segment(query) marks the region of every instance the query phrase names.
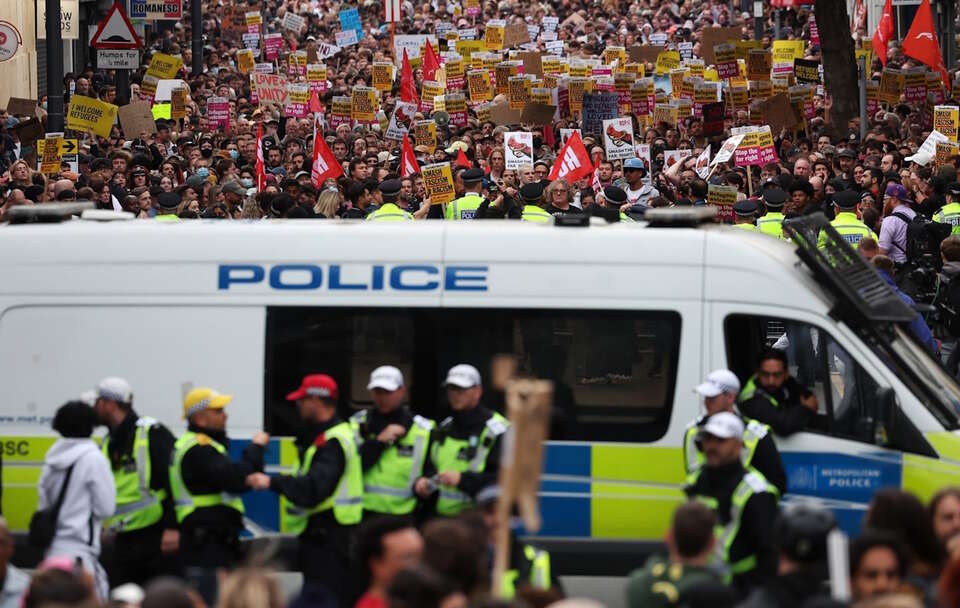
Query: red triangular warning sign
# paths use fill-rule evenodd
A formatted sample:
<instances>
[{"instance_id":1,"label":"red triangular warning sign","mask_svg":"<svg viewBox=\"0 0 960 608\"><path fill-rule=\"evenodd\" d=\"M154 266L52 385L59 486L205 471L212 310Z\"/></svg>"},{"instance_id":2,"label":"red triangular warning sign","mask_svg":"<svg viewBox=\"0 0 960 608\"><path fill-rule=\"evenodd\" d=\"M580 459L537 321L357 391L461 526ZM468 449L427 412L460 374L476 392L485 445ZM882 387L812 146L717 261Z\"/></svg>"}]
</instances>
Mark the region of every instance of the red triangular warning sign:
<instances>
[{"instance_id":1,"label":"red triangular warning sign","mask_svg":"<svg viewBox=\"0 0 960 608\"><path fill-rule=\"evenodd\" d=\"M114 3L106 17L100 24L91 42L91 46L98 49L137 49L142 47L142 43L136 34L132 25L122 7L119 3Z\"/></svg>"}]
</instances>

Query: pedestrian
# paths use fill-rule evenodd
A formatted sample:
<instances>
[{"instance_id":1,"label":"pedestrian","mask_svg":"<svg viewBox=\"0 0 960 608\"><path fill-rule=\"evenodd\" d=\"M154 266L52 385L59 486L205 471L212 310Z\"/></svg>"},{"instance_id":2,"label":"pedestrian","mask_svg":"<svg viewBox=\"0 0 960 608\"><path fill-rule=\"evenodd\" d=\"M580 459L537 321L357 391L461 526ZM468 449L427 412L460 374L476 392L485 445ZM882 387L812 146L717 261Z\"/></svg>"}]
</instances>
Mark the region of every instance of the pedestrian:
<instances>
[{"instance_id":1,"label":"pedestrian","mask_svg":"<svg viewBox=\"0 0 960 608\"><path fill-rule=\"evenodd\" d=\"M402 371L392 365L379 366L371 372L367 387L375 406L361 410L349 419L356 433L363 470L364 494L363 492L364 519L385 515L400 516L412 516L417 505L414 484L422 475L428 455L434 422L412 412L404 403L407 393Z\"/></svg>"},{"instance_id":2,"label":"pedestrian","mask_svg":"<svg viewBox=\"0 0 960 608\"><path fill-rule=\"evenodd\" d=\"M253 568L239 568L231 573L224 579L217 608L284 608L285 604L283 595L279 581L264 570Z\"/></svg>"},{"instance_id":3,"label":"pedestrian","mask_svg":"<svg viewBox=\"0 0 960 608\"><path fill-rule=\"evenodd\" d=\"M299 535L298 558L304 581L304 594L311 594L324 604L335 605L345 599L350 553L355 529L362 519L363 503L363 472L354 429L336 413L339 393L336 381L327 374L310 374L303 378L299 388L287 395L287 400L295 403L304 428L297 439L298 460L294 474L268 476L262 473L251 475L249 483L253 489L268 489L287 499L288 503L281 515L281 526L286 532Z\"/></svg>"},{"instance_id":4,"label":"pedestrian","mask_svg":"<svg viewBox=\"0 0 960 608\"><path fill-rule=\"evenodd\" d=\"M903 185L896 183L889 183L886 188L884 196L883 217L878 243L882 254L887 256L899 265L907 262L907 226L917 214L911 207L913 201L909 197L906 189Z\"/></svg>"},{"instance_id":5,"label":"pedestrian","mask_svg":"<svg viewBox=\"0 0 960 608\"><path fill-rule=\"evenodd\" d=\"M113 587L132 582L142 586L157 576L178 574L179 533L169 482L169 468L175 440L168 428L152 418L139 416L133 409L133 393L128 381L118 377L107 377L100 381L95 390L96 401L94 407L99 423L106 425L109 431L102 443L102 450L110 463L117 491L116 510L105 525L112 540L112 567L108 569Z\"/></svg>"},{"instance_id":6,"label":"pedestrian","mask_svg":"<svg viewBox=\"0 0 960 608\"><path fill-rule=\"evenodd\" d=\"M740 388L740 381L732 371L724 369L719 369L710 373L703 382L694 389L697 394L703 397L705 414L689 424L685 432L683 450L686 475L691 474L704 465L705 459L699 439L699 435L710 416L720 412L728 412L737 414L736 403ZM769 426L747 417L740 417L745 427L743 438L744 450L741 459L743 466L749 469L754 468L776 487L781 497L787 492L787 479L780 454L775 443Z\"/></svg>"},{"instance_id":7,"label":"pedestrian","mask_svg":"<svg viewBox=\"0 0 960 608\"><path fill-rule=\"evenodd\" d=\"M699 587L715 590L724 588L721 576L710 565L716 541L714 531L717 524L716 514L702 503L691 501L679 506L675 511L665 541L668 554L666 558L659 556L652 556L642 568L630 574L626 588L626 604L628 608L664 608L686 604ZM733 606L736 598L731 589L717 598L712 608L722 608Z\"/></svg>"},{"instance_id":8,"label":"pedestrian","mask_svg":"<svg viewBox=\"0 0 960 608\"><path fill-rule=\"evenodd\" d=\"M387 516L364 522L360 530L358 545L359 562L365 569L367 577L367 589L355 604L355 608L387 608L388 590L395 578L401 571L415 567L420 564L424 548L424 540L408 518Z\"/></svg>"},{"instance_id":9,"label":"pedestrian","mask_svg":"<svg viewBox=\"0 0 960 608\"><path fill-rule=\"evenodd\" d=\"M777 554L773 544L773 525L777 512L777 490L758 471L745 469L740 460L743 443L744 425L739 417L729 412L719 412L708 419L701 432L705 463L687 478L685 492L689 498L699 500L711 506L715 512L722 532L718 533L715 549L718 564L722 564L725 570L725 580L731 583L740 595L744 596L776 575L777 567Z\"/></svg>"},{"instance_id":10,"label":"pedestrian","mask_svg":"<svg viewBox=\"0 0 960 608\"><path fill-rule=\"evenodd\" d=\"M0 516L0 582L0 608L21 608L24 595L29 587L31 580L29 575L11 563L15 550L15 542L5 519Z\"/></svg>"},{"instance_id":11,"label":"pedestrian","mask_svg":"<svg viewBox=\"0 0 960 608\"><path fill-rule=\"evenodd\" d=\"M429 460L421 477L416 481L415 490L419 497L426 499L439 489L436 511L440 516L454 516L472 507L477 494L482 488L495 484L500 465L501 440L510 423L500 414L480 405L483 391L479 370L468 364L458 364L450 369L444 383L449 403L454 413L439 425L436 440L432 443ZM431 480L436 474L436 481Z\"/></svg>"},{"instance_id":12,"label":"pedestrian","mask_svg":"<svg viewBox=\"0 0 960 608\"><path fill-rule=\"evenodd\" d=\"M197 387L188 392L183 401L183 416L188 422L187 431L176 441L169 476L177 520L180 526L180 545L182 562L187 576L207 603L212 606L217 596L217 581L222 572L238 563L242 557L239 536L243 526L244 507L239 495L247 489L246 478L254 472L263 470L264 450L270 440L266 433L255 433L239 462L232 462L228 454L229 440L226 433L227 416L225 408L233 399L232 395L221 394L209 387Z\"/></svg>"},{"instance_id":13,"label":"pedestrian","mask_svg":"<svg viewBox=\"0 0 960 608\"><path fill-rule=\"evenodd\" d=\"M954 558L960 554L960 487L950 486L940 489L930 500L927 508L936 536L950 557Z\"/></svg>"},{"instance_id":14,"label":"pedestrian","mask_svg":"<svg viewBox=\"0 0 960 608\"><path fill-rule=\"evenodd\" d=\"M104 601L108 598L110 588L105 570L99 563L101 530L105 520L114 513L116 490L110 465L90 436L97 421L93 408L81 401L70 401L61 406L54 417L52 427L62 436L47 451L38 486L38 510L44 510L55 504L62 491L63 497L56 524L56 533L50 546L44 554L48 557L64 557L76 562L94 577L96 594Z\"/></svg>"},{"instance_id":15,"label":"pedestrian","mask_svg":"<svg viewBox=\"0 0 960 608\"><path fill-rule=\"evenodd\" d=\"M850 543L850 566L851 596L855 602L900 591L909 568L909 560L908 555L901 541L891 534L866 529Z\"/></svg>"},{"instance_id":16,"label":"pedestrian","mask_svg":"<svg viewBox=\"0 0 960 608\"><path fill-rule=\"evenodd\" d=\"M757 362L757 370L748 380L738 397L738 407L745 416L769 425L777 435L788 436L805 428L818 407L816 396L789 374L787 356L782 350L768 349L759 356Z\"/></svg>"}]
</instances>

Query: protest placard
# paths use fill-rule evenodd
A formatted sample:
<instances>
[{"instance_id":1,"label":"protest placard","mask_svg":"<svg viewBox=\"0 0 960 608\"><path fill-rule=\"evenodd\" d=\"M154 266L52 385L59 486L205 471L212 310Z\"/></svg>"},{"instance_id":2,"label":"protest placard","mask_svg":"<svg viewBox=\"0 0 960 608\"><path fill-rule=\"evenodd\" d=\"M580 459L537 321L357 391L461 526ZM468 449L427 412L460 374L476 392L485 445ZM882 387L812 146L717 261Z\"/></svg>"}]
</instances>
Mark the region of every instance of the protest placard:
<instances>
[{"instance_id":1,"label":"protest placard","mask_svg":"<svg viewBox=\"0 0 960 608\"><path fill-rule=\"evenodd\" d=\"M618 117L601 121L604 145L607 160L621 160L635 157L633 125L630 117Z\"/></svg>"},{"instance_id":2,"label":"protest placard","mask_svg":"<svg viewBox=\"0 0 960 608\"><path fill-rule=\"evenodd\" d=\"M547 125L551 125L555 118L557 111L557 106L550 103L533 102L523 108L520 119L521 123L540 126Z\"/></svg>"},{"instance_id":3,"label":"protest placard","mask_svg":"<svg viewBox=\"0 0 960 608\"><path fill-rule=\"evenodd\" d=\"M960 108L956 106L938 105L934 107L933 116L933 128L947 137L949 141L957 143L958 139L958 121L960 121Z\"/></svg>"},{"instance_id":4,"label":"protest placard","mask_svg":"<svg viewBox=\"0 0 960 608\"><path fill-rule=\"evenodd\" d=\"M707 204L718 206L718 217L721 222L732 223L734 218L733 207L737 201L738 190L736 186L727 186L708 184Z\"/></svg>"},{"instance_id":5,"label":"protest placard","mask_svg":"<svg viewBox=\"0 0 960 608\"><path fill-rule=\"evenodd\" d=\"M318 63L316 64L307 64L307 81L310 86L311 92L315 92L321 95L326 92L327 84L327 65Z\"/></svg>"},{"instance_id":6,"label":"protest placard","mask_svg":"<svg viewBox=\"0 0 960 608\"><path fill-rule=\"evenodd\" d=\"M389 124L384 136L387 140L402 141L404 135L408 133L412 127L417 109L415 104L411 102L404 102L400 101L396 105L390 119Z\"/></svg>"},{"instance_id":7,"label":"protest placard","mask_svg":"<svg viewBox=\"0 0 960 608\"><path fill-rule=\"evenodd\" d=\"M630 92L631 112L639 116L649 116L653 114L655 105L655 84L653 78L641 78L631 85Z\"/></svg>"},{"instance_id":8,"label":"protest placard","mask_svg":"<svg viewBox=\"0 0 960 608\"><path fill-rule=\"evenodd\" d=\"M655 64L660 53L667 48L662 45L636 45L629 48L629 58L630 62Z\"/></svg>"},{"instance_id":9,"label":"protest placard","mask_svg":"<svg viewBox=\"0 0 960 608\"><path fill-rule=\"evenodd\" d=\"M179 69L184 65L181 58L162 53L154 53L146 73L155 76L159 79L174 79Z\"/></svg>"},{"instance_id":10,"label":"protest placard","mask_svg":"<svg viewBox=\"0 0 960 608\"><path fill-rule=\"evenodd\" d=\"M352 30L356 32L356 41L363 40L363 30L358 8L354 7L347 9L341 10L338 15L342 31L343 30Z\"/></svg>"},{"instance_id":11,"label":"protest placard","mask_svg":"<svg viewBox=\"0 0 960 608\"><path fill-rule=\"evenodd\" d=\"M394 77L393 72L394 65L390 62L373 62L372 67L372 83L374 88L383 92L389 92L392 90Z\"/></svg>"},{"instance_id":12,"label":"protest placard","mask_svg":"<svg viewBox=\"0 0 960 608\"><path fill-rule=\"evenodd\" d=\"M742 32L740 27L706 27L700 30L701 36L701 50L704 61L708 64L716 64L714 52L716 45L727 42L739 41L742 36Z\"/></svg>"},{"instance_id":13,"label":"protest placard","mask_svg":"<svg viewBox=\"0 0 960 608\"><path fill-rule=\"evenodd\" d=\"M434 110L434 99L438 96L442 95L444 90L440 83L433 81L423 81L422 85L420 105L420 112L430 112Z\"/></svg>"},{"instance_id":14,"label":"protest placard","mask_svg":"<svg viewBox=\"0 0 960 608\"><path fill-rule=\"evenodd\" d=\"M256 88L260 106L274 104L281 106L286 105L287 99L287 82L286 78L280 75L254 72L253 77L253 81Z\"/></svg>"},{"instance_id":15,"label":"protest placard","mask_svg":"<svg viewBox=\"0 0 960 608\"><path fill-rule=\"evenodd\" d=\"M771 79L772 61L772 55L770 51L759 49L750 49L746 62L747 74L747 78L750 80L764 81Z\"/></svg>"},{"instance_id":16,"label":"protest placard","mask_svg":"<svg viewBox=\"0 0 960 608\"><path fill-rule=\"evenodd\" d=\"M503 44L502 48L508 49L518 47L523 44L530 42L529 31L525 23L512 23L506 26L503 33Z\"/></svg>"},{"instance_id":17,"label":"protest placard","mask_svg":"<svg viewBox=\"0 0 960 608\"><path fill-rule=\"evenodd\" d=\"M432 120L421 120L414 123L414 138L416 142L416 148L428 154L433 154L437 146L437 140L436 123Z\"/></svg>"},{"instance_id":18,"label":"protest placard","mask_svg":"<svg viewBox=\"0 0 960 608\"><path fill-rule=\"evenodd\" d=\"M284 107L284 114L286 117L299 118L303 118L308 115L309 109L310 88L308 83L288 83L287 88L287 101Z\"/></svg>"},{"instance_id":19,"label":"protest placard","mask_svg":"<svg viewBox=\"0 0 960 608\"><path fill-rule=\"evenodd\" d=\"M800 122L791 103L789 95L782 93L757 102L753 107L761 112L764 123L769 125L772 132L779 136L784 129L790 129Z\"/></svg>"},{"instance_id":20,"label":"protest placard","mask_svg":"<svg viewBox=\"0 0 960 608\"><path fill-rule=\"evenodd\" d=\"M421 167L421 175L428 198L430 198L432 204L444 204L453 201L456 197L455 188L451 168L449 162L432 164Z\"/></svg>"},{"instance_id":21,"label":"protest placard","mask_svg":"<svg viewBox=\"0 0 960 608\"><path fill-rule=\"evenodd\" d=\"M207 100L207 115L210 126L216 129L225 129L229 128L230 122L230 111L229 100L224 97L212 97Z\"/></svg>"},{"instance_id":22,"label":"protest placard","mask_svg":"<svg viewBox=\"0 0 960 608\"><path fill-rule=\"evenodd\" d=\"M299 35L303 29L306 22L305 18L289 10L285 14L282 23L282 27Z\"/></svg>"},{"instance_id":23,"label":"protest placard","mask_svg":"<svg viewBox=\"0 0 960 608\"><path fill-rule=\"evenodd\" d=\"M472 70L467 73L468 92L471 102L475 103L479 103L492 100L493 96L493 88L491 83L489 70L484 69L479 70Z\"/></svg>"},{"instance_id":24,"label":"protest placard","mask_svg":"<svg viewBox=\"0 0 960 608\"><path fill-rule=\"evenodd\" d=\"M734 135L725 140L720 149L711 161L709 165L713 166L719 164L728 162L733 157L735 152L739 146L744 137L743 133L738 135Z\"/></svg>"},{"instance_id":25,"label":"protest placard","mask_svg":"<svg viewBox=\"0 0 960 608\"><path fill-rule=\"evenodd\" d=\"M881 73L881 78L879 88L879 99L888 103L898 103L903 90L904 79L902 70L890 68L884 68Z\"/></svg>"},{"instance_id":26,"label":"protest placard","mask_svg":"<svg viewBox=\"0 0 960 608\"><path fill-rule=\"evenodd\" d=\"M250 33L259 34L263 21L262 16L259 11L249 11L245 13L245 21L247 32Z\"/></svg>"},{"instance_id":27,"label":"protest placard","mask_svg":"<svg viewBox=\"0 0 960 608\"><path fill-rule=\"evenodd\" d=\"M171 91L170 102L171 100L171 118L177 120L186 117L186 105L187 89L182 88L178 88Z\"/></svg>"},{"instance_id":28,"label":"protest placard","mask_svg":"<svg viewBox=\"0 0 960 608\"><path fill-rule=\"evenodd\" d=\"M618 98L616 93L585 93L582 98L582 118L581 127L584 136L592 136L599 137L604 129L604 121L617 117L619 113Z\"/></svg>"},{"instance_id":29,"label":"protest placard","mask_svg":"<svg viewBox=\"0 0 960 608\"><path fill-rule=\"evenodd\" d=\"M66 128L83 132L92 132L101 137L105 138L109 137L117 115L118 106L80 95L75 95L71 97L66 120Z\"/></svg>"},{"instance_id":30,"label":"protest placard","mask_svg":"<svg viewBox=\"0 0 960 608\"><path fill-rule=\"evenodd\" d=\"M501 20L491 20L487 22L485 30L485 42L487 50L498 51L504 49L504 34L506 26L505 22Z\"/></svg>"},{"instance_id":31,"label":"protest placard","mask_svg":"<svg viewBox=\"0 0 960 608\"><path fill-rule=\"evenodd\" d=\"M738 76L739 72L736 55L736 49L734 45L729 43L718 44L714 49L716 61L715 66L719 78L726 80Z\"/></svg>"},{"instance_id":32,"label":"protest placard","mask_svg":"<svg viewBox=\"0 0 960 608\"><path fill-rule=\"evenodd\" d=\"M905 158L906 162L914 162L920 165L925 166L931 162L936 156L936 144L950 141L948 136L934 129L927 137L918 150L912 155Z\"/></svg>"},{"instance_id":33,"label":"protest placard","mask_svg":"<svg viewBox=\"0 0 960 608\"><path fill-rule=\"evenodd\" d=\"M281 34L277 33L263 35L265 59L268 61L273 61L277 59L280 51L283 46L283 39Z\"/></svg>"},{"instance_id":34,"label":"protest placard","mask_svg":"<svg viewBox=\"0 0 960 608\"><path fill-rule=\"evenodd\" d=\"M337 47L344 48L358 44L359 38L356 30L350 29L346 29L335 33L335 42Z\"/></svg>"},{"instance_id":35,"label":"protest placard","mask_svg":"<svg viewBox=\"0 0 960 608\"><path fill-rule=\"evenodd\" d=\"M656 75L664 75L670 72L670 70L679 68L681 64L681 57L678 51L664 50L658 56L656 62Z\"/></svg>"},{"instance_id":36,"label":"protest placard","mask_svg":"<svg viewBox=\"0 0 960 608\"><path fill-rule=\"evenodd\" d=\"M14 97L10 97L6 109L7 113L12 116L35 116L39 107L37 100Z\"/></svg>"},{"instance_id":37,"label":"protest placard","mask_svg":"<svg viewBox=\"0 0 960 608\"><path fill-rule=\"evenodd\" d=\"M531 81L524 75L520 75L509 78L508 87L509 94L508 96L510 109L522 110L524 106L530 102Z\"/></svg>"},{"instance_id":38,"label":"protest placard","mask_svg":"<svg viewBox=\"0 0 960 608\"><path fill-rule=\"evenodd\" d=\"M46 138L38 142L38 155L40 158L40 172L44 175L55 175L60 173L60 168L62 157L62 146L63 138L62 133L56 135L48 133ZM43 142L43 146L39 145Z\"/></svg>"},{"instance_id":39,"label":"protest placard","mask_svg":"<svg viewBox=\"0 0 960 608\"><path fill-rule=\"evenodd\" d=\"M807 60L800 58L794 59L794 72L796 79L799 83L820 84L820 62L815 60Z\"/></svg>"},{"instance_id":40,"label":"protest placard","mask_svg":"<svg viewBox=\"0 0 960 608\"><path fill-rule=\"evenodd\" d=\"M250 74L254 69L255 59L253 51L250 49L241 49L237 51L237 69L242 74Z\"/></svg>"},{"instance_id":41,"label":"protest placard","mask_svg":"<svg viewBox=\"0 0 960 608\"><path fill-rule=\"evenodd\" d=\"M905 71L903 84L904 86L904 95L907 102L926 102L927 96L927 84L925 68L919 68Z\"/></svg>"},{"instance_id":42,"label":"protest placard","mask_svg":"<svg viewBox=\"0 0 960 608\"><path fill-rule=\"evenodd\" d=\"M701 109L703 119L702 132L703 137L712 138L723 135L725 115L725 104L721 102L704 103Z\"/></svg>"},{"instance_id":43,"label":"protest placard","mask_svg":"<svg viewBox=\"0 0 960 608\"><path fill-rule=\"evenodd\" d=\"M352 100L351 96L333 96L332 105L329 120L330 127L334 129L341 125L346 125L351 126L353 121L351 116Z\"/></svg>"},{"instance_id":44,"label":"protest placard","mask_svg":"<svg viewBox=\"0 0 960 608\"><path fill-rule=\"evenodd\" d=\"M289 54L288 59L288 75L295 78L306 75L306 68L308 61L308 57L305 50L299 50Z\"/></svg>"},{"instance_id":45,"label":"protest placard","mask_svg":"<svg viewBox=\"0 0 960 608\"><path fill-rule=\"evenodd\" d=\"M466 97L461 93L449 93L445 95L445 110L449 116L450 124L462 128L468 126L468 117Z\"/></svg>"},{"instance_id":46,"label":"protest placard","mask_svg":"<svg viewBox=\"0 0 960 608\"><path fill-rule=\"evenodd\" d=\"M656 124L664 123L670 128L675 128L679 120L679 106L673 103L665 104L657 103L654 109L653 116L653 122Z\"/></svg>"},{"instance_id":47,"label":"protest placard","mask_svg":"<svg viewBox=\"0 0 960 608\"><path fill-rule=\"evenodd\" d=\"M364 124L372 124L376 122L376 114L378 107L378 97L376 89L369 87L364 87L356 86L352 89L351 102L351 116L354 121Z\"/></svg>"},{"instance_id":48,"label":"protest placard","mask_svg":"<svg viewBox=\"0 0 960 608\"><path fill-rule=\"evenodd\" d=\"M507 169L520 169L521 167L532 166L534 162L533 151L533 134L530 132L508 132L504 134L505 162Z\"/></svg>"},{"instance_id":49,"label":"protest placard","mask_svg":"<svg viewBox=\"0 0 960 608\"><path fill-rule=\"evenodd\" d=\"M946 141L948 142L936 142L936 151L935 164L938 168L950 164L950 159L958 153L958 148L956 143Z\"/></svg>"},{"instance_id":50,"label":"protest placard","mask_svg":"<svg viewBox=\"0 0 960 608\"><path fill-rule=\"evenodd\" d=\"M122 128L127 137L139 137L142 133L151 134L156 133L156 125L151 113L151 106L150 102L142 101L134 101L129 104L119 107L118 111L119 121Z\"/></svg>"}]
</instances>

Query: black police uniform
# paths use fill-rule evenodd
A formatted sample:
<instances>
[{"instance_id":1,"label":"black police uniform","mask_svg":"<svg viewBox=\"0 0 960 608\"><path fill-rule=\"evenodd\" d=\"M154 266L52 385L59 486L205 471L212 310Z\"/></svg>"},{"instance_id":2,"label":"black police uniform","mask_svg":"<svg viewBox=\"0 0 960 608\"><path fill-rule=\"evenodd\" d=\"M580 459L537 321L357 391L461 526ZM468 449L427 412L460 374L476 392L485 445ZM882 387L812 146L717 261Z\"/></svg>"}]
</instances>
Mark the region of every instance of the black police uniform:
<instances>
[{"instance_id":1,"label":"black police uniform","mask_svg":"<svg viewBox=\"0 0 960 608\"><path fill-rule=\"evenodd\" d=\"M228 567L237 563L241 555L238 535L243 528L242 515L233 508L223 505L198 508L181 522L181 556L185 567L198 566L208 568ZM264 471L264 448L250 442L245 448L240 462L232 462L227 455L221 454L211 445L197 444L185 454L181 463L181 473L184 484L192 495L201 495L222 493L241 494L247 490L246 477L252 473ZM206 435L226 448L230 444L225 432L205 429L191 423L187 429L191 432Z\"/></svg>"},{"instance_id":2,"label":"black police uniform","mask_svg":"<svg viewBox=\"0 0 960 608\"><path fill-rule=\"evenodd\" d=\"M162 575L178 576L180 569L177 554L165 555L160 551L163 531L178 529L168 474L175 438L164 425L155 422L148 431L150 470L150 490L164 491L166 496L162 503L163 515L160 521L144 528L117 534L105 560L112 587L131 582L143 586L152 579ZM136 467L133 450L139 416L136 412L131 410L120 424L108 434L108 455L113 470L122 467Z\"/></svg>"},{"instance_id":3,"label":"black police uniform","mask_svg":"<svg viewBox=\"0 0 960 608\"><path fill-rule=\"evenodd\" d=\"M787 478L781 456L771 433L767 433L758 441L751 460L746 464L761 473L779 491L781 498L787 491ZM702 429L709 417L705 415L696 420L696 425ZM743 419L745 427L749 424L749 420Z\"/></svg>"}]
</instances>

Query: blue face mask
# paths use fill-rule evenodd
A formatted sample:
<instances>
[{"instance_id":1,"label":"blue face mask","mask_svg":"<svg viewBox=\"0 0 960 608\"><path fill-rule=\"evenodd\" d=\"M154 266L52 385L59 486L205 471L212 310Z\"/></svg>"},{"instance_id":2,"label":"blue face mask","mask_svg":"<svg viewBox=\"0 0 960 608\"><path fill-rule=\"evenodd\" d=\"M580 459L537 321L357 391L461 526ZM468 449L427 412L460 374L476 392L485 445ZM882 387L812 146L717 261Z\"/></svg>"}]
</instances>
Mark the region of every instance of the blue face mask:
<instances>
[{"instance_id":1,"label":"blue face mask","mask_svg":"<svg viewBox=\"0 0 960 608\"><path fill-rule=\"evenodd\" d=\"M48 108L48 102L44 101L42 104L42 109L46 111Z\"/></svg>"},{"instance_id":2,"label":"blue face mask","mask_svg":"<svg viewBox=\"0 0 960 608\"><path fill-rule=\"evenodd\" d=\"M235 161L239 158L239 154L238 150L230 150L229 152L231 159Z\"/></svg>"},{"instance_id":3,"label":"blue face mask","mask_svg":"<svg viewBox=\"0 0 960 608\"><path fill-rule=\"evenodd\" d=\"M251 188L253 185L253 180L249 178L245 178L241 179L241 184L246 188Z\"/></svg>"},{"instance_id":4,"label":"blue face mask","mask_svg":"<svg viewBox=\"0 0 960 608\"><path fill-rule=\"evenodd\" d=\"M202 167L197 170L196 174L201 177L205 179L209 176L209 171L206 167Z\"/></svg>"}]
</instances>

